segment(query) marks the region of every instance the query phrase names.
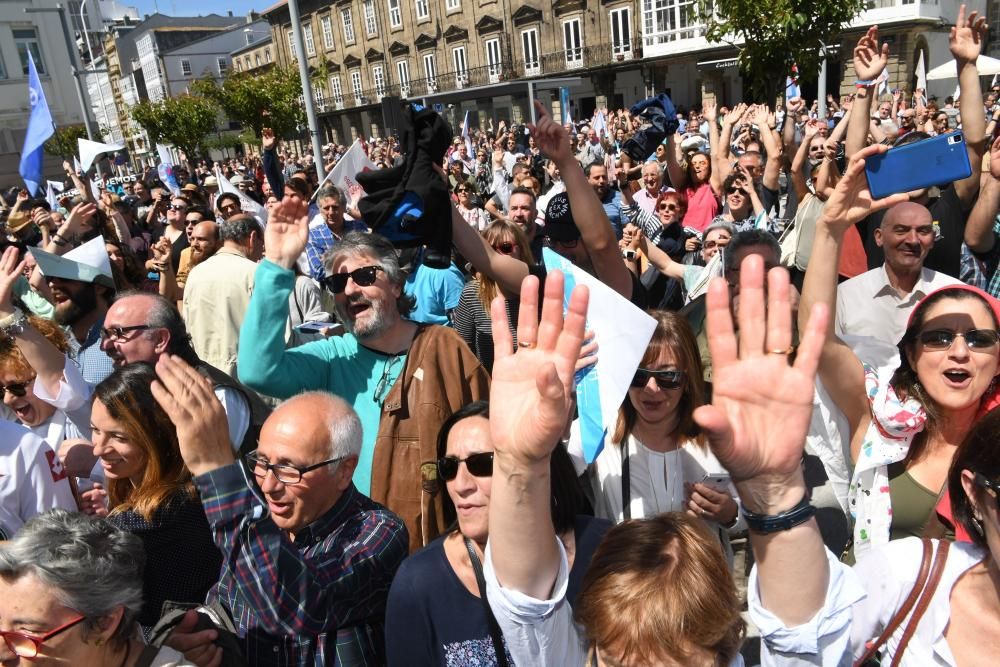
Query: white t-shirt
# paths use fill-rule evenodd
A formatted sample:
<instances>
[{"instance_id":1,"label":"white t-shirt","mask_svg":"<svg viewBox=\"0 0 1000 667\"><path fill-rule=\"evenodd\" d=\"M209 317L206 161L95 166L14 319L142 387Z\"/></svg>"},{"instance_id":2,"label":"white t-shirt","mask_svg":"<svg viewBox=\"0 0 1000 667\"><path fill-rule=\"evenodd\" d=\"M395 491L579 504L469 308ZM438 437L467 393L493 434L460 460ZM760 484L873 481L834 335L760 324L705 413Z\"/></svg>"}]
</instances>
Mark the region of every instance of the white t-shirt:
<instances>
[{"instance_id":1,"label":"white t-shirt","mask_svg":"<svg viewBox=\"0 0 1000 667\"><path fill-rule=\"evenodd\" d=\"M65 469L55 452L44 440L20 425L5 421L0 423L0 526L8 538L12 538L26 521L36 515L55 508L61 508L74 512L78 509Z\"/></svg>"}]
</instances>

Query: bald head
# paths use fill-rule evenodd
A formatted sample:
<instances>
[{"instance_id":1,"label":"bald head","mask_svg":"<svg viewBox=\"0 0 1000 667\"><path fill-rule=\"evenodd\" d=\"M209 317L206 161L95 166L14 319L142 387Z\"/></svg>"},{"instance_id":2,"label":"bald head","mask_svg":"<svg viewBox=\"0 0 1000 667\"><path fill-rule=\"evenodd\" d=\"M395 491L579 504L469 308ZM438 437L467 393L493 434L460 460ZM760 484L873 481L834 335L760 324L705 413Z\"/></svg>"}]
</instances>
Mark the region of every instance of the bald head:
<instances>
[{"instance_id":1,"label":"bald head","mask_svg":"<svg viewBox=\"0 0 1000 667\"><path fill-rule=\"evenodd\" d=\"M899 203L889 208L883 218L880 226L883 230L901 222L910 225L915 225L919 226L933 223L930 210L923 205L908 201Z\"/></svg>"},{"instance_id":2,"label":"bald head","mask_svg":"<svg viewBox=\"0 0 1000 667\"><path fill-rule=\"evenodd\" d=\"M197 264L212 256L218 250L221 245L221 241L219 237L219 225L214 221L209 220L198 223L193 229L191 233L190 243L193 263Z\"/></svg>"},{"instance_id":3,"label":"bald head","mask_svg":"<svg viewBox=\"0 0 1000 667\"><path fill-rule=\"evenodd\" d=\"M908 281L918 276L923 267L923 263L934 244L936 235L930 211L924 206L911 202L902 202L890 208L884 216L880 226L875 231L874 237L876 244L883 249L886 270L894 280L906 276Z\"/></svg>"},{"instance_id":4,"label":"bald head","mask_svg":"<svg viewBox=\"0 0 1000 667\"><path fill-rule=\"evenodd\" d=\"M315 447L315 452L325 458L356 457L361 453L362 429L360 421L352 406L342 399L328 392L312 391L297 395L281 404L264 423L261 434L262 441L267 433L278 433L296 438L311 450Z\"/></svg>"}]
</instances>

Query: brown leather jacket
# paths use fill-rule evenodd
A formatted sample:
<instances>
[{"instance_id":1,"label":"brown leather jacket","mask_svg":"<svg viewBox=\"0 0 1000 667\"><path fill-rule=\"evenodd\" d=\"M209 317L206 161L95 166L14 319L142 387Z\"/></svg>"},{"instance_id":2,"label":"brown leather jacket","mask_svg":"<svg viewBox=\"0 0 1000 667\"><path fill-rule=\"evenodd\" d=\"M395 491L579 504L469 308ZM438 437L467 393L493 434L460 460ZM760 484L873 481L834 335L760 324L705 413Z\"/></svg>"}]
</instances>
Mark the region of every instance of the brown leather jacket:
<instances>
[{"instance_id":1,"label":"brown leather jacket","mask_svg":"<svg viewBox=\"0 0 1000 667\"><path fill-rule=\"evenodd\" d=\"M489 375L458 334L450 328L432 325L420 327L407 353L406 366L386 397L375 445L371 474L370 498L383 504L403 519L409 532L411 552L427 544L445 530L442 500L445 485L438 483L436 465L436 442L441 425L454 412L468 403L489 398Z\"/></svg>"}]
</instances>

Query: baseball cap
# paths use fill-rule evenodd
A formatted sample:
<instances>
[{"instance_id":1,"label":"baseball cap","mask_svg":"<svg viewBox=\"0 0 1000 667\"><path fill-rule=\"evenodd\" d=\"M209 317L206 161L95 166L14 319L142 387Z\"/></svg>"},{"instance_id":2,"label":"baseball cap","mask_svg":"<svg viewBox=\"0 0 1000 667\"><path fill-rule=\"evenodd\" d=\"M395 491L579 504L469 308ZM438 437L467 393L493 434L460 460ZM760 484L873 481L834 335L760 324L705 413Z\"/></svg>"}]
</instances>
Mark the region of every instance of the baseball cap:
<instances>
[{"instance_id":1,"label":"baseball cap","mask_svg":"<svg viewBox=\"0 0 1000 667\"><path fill-rule=\"evenodd\" d=\"M543 235L555 241L574 241L580 238L580 232L574 223L568 196L564 191L551 197L546 208L545 217L545 224L541 231Z\"/></svg>"}]
</instances>

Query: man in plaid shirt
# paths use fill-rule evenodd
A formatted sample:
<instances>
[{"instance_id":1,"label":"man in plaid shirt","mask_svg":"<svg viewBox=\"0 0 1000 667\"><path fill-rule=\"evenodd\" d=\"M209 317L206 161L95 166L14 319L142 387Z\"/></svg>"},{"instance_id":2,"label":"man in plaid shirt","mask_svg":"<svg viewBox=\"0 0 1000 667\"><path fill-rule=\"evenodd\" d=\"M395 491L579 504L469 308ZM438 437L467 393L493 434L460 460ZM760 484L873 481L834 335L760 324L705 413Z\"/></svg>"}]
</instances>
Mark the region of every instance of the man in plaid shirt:
<instances>
[{"instance_id":1,"label":"man in plaid shirt","mask_svg":"<svg viewBox=\"0 0 1000 667\"><path fill-rule=\"evenodd\" d=\"M294 397L275 410L262 427L259 448L246 456L246 468L234 459L224 414L207 381L179 359L163 356L156 367L160 379L153 392L176 425L182 455L193 476L217 545L224 555L220 580L208 595L230 611L241 636L247 665L268 667L363 666L384 664L384 611L390 583L408 550L408 533L401 519L356 490L351 480L361 447L361 423L353 409L342 400L324 392L310 392ZM192 633L195 617L191 612L167 642L198 664L215 664L222 649L212 643L214 630Z\"/></svg>"}]
</instances>

